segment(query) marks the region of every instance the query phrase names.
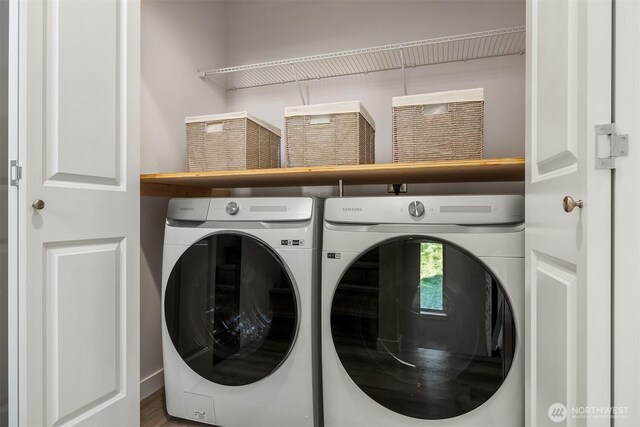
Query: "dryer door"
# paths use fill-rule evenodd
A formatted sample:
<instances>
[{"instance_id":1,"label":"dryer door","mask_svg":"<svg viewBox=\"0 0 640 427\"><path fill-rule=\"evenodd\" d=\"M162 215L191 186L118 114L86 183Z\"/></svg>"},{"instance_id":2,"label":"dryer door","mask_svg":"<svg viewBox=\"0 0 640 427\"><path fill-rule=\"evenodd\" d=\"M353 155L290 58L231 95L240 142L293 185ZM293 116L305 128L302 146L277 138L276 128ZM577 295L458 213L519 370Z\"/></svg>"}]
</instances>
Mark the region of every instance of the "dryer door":
<instances>
[{"instance_id":1,"label":"dryer door","mask_svg":"<svg viewBox=\"0 0 640 427\"><path fill-rule=\"evenodd\" d=\"M250 236L237 234L215 234L200 240L185 251L174 267L169 277L165 293L165 318L167 329L176 350L191 369L204 378L217 384L237 386L253 383L267 377L284 361L292 348L296 333L298 320L298 305L292 280L281 259L270 247Z\"/></svg>"},{"instance_id":2,"label":"dryer door","mask_svg":"<svg viewBox=\"0 0 640 427\"><path fill-rule=\"evenodd\" d=\"M375 401L394 412L414 418L434 420L450 418L464 414L482 405L498 390L508 373L514 357L516 334L512 309L499 282L483 264L460 248L449 243L423 238L397 238L378 245L357 258L341 278L334 295L331 311L331 331L336 351L345 370L360 389Z\"/></svg>"}]
</instances>

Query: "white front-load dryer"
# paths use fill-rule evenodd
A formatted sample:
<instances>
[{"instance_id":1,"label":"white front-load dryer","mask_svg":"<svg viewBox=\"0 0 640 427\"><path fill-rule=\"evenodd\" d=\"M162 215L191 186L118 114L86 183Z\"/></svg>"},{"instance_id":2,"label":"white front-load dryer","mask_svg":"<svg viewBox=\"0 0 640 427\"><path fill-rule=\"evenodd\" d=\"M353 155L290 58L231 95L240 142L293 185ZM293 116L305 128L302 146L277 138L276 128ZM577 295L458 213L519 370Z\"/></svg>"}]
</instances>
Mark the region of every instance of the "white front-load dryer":
<instances>
[{"instance_id":1,"label":"white front-load dryer","mask_svg":"<svg viewBox=\"0 0 640 427\"><path fill-rule=\"evenodd\" d=\"M314 318L318 313L314 303L319 306L317 275L319 252L316 244L321 227L320 199L300 198L252 198L172 199L169 204L165 232L162 280L162 325L165 390L168 413L173 416L226 427L255 426L314 426L318 421L319 353Z\"/></svg>"},{"instance_id":2,"label":"white front-load dryer","mask_svg":"<svg viewBox=\"0 0 640 427\"><path fill-rule=\"evenodd\" d=\"M524 198L520 196L475 196L403 197L326 199L323 237L322 286L322 364L324 399L324 421L326 427L441 427L522 426L524 422L524 356L522 335L524 330Z\"/></svg>"}]
</instances>

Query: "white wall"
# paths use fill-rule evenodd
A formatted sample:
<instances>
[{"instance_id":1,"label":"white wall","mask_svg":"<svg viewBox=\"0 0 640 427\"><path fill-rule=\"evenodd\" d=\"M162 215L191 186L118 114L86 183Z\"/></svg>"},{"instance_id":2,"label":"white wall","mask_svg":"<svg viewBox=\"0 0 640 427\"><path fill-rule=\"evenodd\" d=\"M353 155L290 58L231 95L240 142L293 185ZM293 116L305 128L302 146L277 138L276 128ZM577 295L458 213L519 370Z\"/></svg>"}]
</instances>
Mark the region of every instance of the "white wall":
<instances>
[{"instance_id":1,"label":"white wall","mask_svg":"<svg viewBox=\"0 0 640 427\"><path fill-rule=\"evenodd\" d=\"M190 0L143 0L141 12L142 25L141 46L142 57L141 120L141 173L186 171L185 131L184 117L226 110L226 93L218 86L198 78L196 72L199 67L217 67L225 65L225 6L223 2ZM161 268L163 236L167 202L166 198L142 197L141 202L141 360L140 370L142 383L141 398L161 385L162 354L161 347Z\"/></svg>"},{"instance_id":2,"label":"white wall","mask_svg":"<svg viewBox=\"0 0 640 427\"><path fill-rule=\"evenodd\" d=\"M345 1L230 1L227 11L227 63L233 65L365 47L522 25L525 21L525 1L451 1ZM485 157L515 157L524 155L525 55L512 56L438 65L408 70L408 94L480 87L485 88ZM361 100L376 122L376 163L391 162L391 97L403 95L402 70L315 81L308 83L310 103ZM284 129L283 111L286 106L299 105L301 101L295 83L287 85L229 91L228 106L230 111L246 110Z\"/></svg>"}]
</instances>

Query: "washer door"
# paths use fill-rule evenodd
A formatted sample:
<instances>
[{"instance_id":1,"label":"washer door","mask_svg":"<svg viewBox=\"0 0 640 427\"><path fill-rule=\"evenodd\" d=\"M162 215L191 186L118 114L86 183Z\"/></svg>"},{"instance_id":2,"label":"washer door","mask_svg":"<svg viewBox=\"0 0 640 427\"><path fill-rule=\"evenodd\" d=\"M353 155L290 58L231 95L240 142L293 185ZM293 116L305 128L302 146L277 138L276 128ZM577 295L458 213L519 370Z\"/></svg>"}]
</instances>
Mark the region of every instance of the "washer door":
<instances>
[{"instance_id":1,"label":"washer door","mask_svg":"<svg viewBox=\"0 0 640 427\"><path fill-rule=\"evenodd\" d=\"M511 307L500 284L482 263L461 249L449 243L427 238L401 238L386 241L358 257L341 278L334 295L331 311L331 330L336 351L346 371L358 387L375 401L394 412L414 418L434 420L450 418L465 414L486 402L501 386L513 361L516 339L515 325Z\"/></svg>"},{"instance_id":2,"label":"washer door","mask_svg":"<svg viewBox=\"0 0 640 427\"><path fill-rule=\"evenodd\" d=\"M217 234L202 239L185 251L174 267L168 280L165 296L165 317L167 329L176 350L193 371L208 380L218 384L234 386L250 384L268 376L285 360L293 345L298 324L297 301L292 281L281 260L274 251L261 242L249 236L236 234Z\"/></svg>"}]
</instances>

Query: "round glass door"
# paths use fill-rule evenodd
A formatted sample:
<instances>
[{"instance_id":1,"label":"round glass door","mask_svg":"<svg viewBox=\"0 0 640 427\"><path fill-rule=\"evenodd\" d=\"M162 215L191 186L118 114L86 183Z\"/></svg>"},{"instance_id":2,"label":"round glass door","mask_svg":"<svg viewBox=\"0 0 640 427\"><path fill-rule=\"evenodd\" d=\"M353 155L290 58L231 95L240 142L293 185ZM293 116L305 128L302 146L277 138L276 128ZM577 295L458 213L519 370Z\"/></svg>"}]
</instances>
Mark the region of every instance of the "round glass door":
<instances>
[{"instance_id":1,"label":"round glass door","mask_svg":"<svg viewBox=\"0 0 640 427\"><path fill-rule=\"evenodd\" d=\"M292 282L282 262L274 251L259 241L248 236L236 234L219 234L204 238L187 249L175 265L168 280L165 296L165 309L166 325L173 344L184 361L200 376L215 383L233 386L246 385L257 381L269 375L285 360L293 344L297 326L297 300Z\"/></svg>"},{"instance_id":2,"label":"round glass door","mask_svg":"<svg viewBox=\"0 0 640 427\"><path fill-rule=\"evenodd\" d=\"M361 255L349 268L341 278L334 295L331 312L331 328L334 345L340 360L349 375L362 391L375 401L394 412L414 418L434 420L456 417L477 408L489 399L503 383L514 357L516 334L512 310L501 285L482 263L452 244L423 238L403 238L384 242Z\"/></svg>"}]
</instances>

